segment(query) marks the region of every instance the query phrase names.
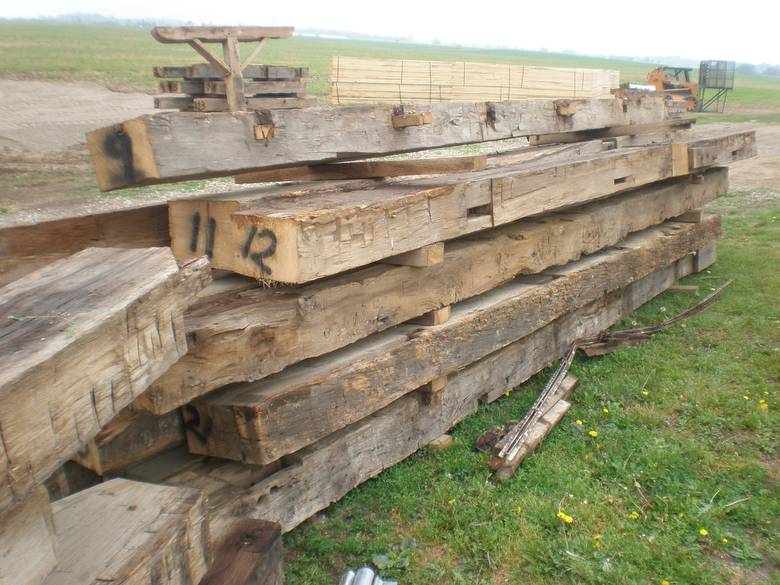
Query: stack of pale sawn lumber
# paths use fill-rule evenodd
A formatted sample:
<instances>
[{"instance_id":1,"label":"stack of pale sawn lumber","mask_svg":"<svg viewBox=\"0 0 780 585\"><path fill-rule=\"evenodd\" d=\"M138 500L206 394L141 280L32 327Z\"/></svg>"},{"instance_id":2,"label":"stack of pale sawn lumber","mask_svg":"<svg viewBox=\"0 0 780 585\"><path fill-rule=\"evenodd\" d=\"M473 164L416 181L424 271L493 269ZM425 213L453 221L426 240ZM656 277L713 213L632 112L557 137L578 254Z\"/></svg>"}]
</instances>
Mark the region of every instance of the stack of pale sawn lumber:
<instances>
[{"instance_id":1,"label":"stack of pale sawn lumber","mask_svg":"<svg viewBox=\"0 0 780 585\"><path fill-rule=\"evenodd\" d=\"M285 109L265 113L166 113L134 119L87 136L102 189L235 174L238 183L275 182L127 211L73 217L0 230L1 317L0 441L0 583L63 584L128 580L133 583L271 583L280 578L278 530L288 531L368 479L442 435L484 401L494 401L557 358L574 340L598 333L682 278L713 263L720 219L700 209L727 191L727 163L756 155L752 131L703 135L667 119L661 98L644 96L586 100L450 103L401 110L378 107ZM485 154L364 160L370 157L477 143ZM505 147L491 141L526 137ZM225 576L238 564L242 576ZM216 271L210 285L207 264Z\"/></svg>"}]
</instances>

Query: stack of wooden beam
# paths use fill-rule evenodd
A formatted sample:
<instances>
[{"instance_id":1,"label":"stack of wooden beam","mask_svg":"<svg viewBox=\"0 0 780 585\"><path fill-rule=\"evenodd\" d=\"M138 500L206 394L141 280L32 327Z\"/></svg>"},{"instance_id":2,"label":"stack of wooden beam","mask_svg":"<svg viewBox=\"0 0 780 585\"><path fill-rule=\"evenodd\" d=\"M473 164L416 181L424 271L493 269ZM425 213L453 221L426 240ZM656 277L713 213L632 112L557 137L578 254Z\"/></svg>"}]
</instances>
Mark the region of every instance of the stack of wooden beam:
<instances>
[{"instance_id":1,"label":"stack of wooden beam","mask_svg":"<svg viewBox=\"0 0 780 585\"><path fill-rule=\"evenodd\" d=\"M228 111L225 82L219 70L208 62L184 67L162 66L154 68L154 75L164 80L159 82L159 95L154 98L155 108L186 111L209 112ZM307 107L316 105L316 97L306 95L307 68L269 65L248 65L244 70L244 93L247 109L258 110Z\"/></svg>"},{"instance_id":2,"label":"stack of wooden beam","mask_svg":"<svg viewBox=\"0 0 780 585\"><path fill-rule=\"evenodd\" d=\"M102 489L121 494L127 482L145 481L159 506L168 506L168 489L181 488L183 526L205 517L213 542L229 543L238 521L270 521L289 531L363 482L434 440L476 409L479 401L494 401L560 356L574 340L599 333L683 277L713 263L720 219L700 209L727 191L727 164L756 154L753 132L705 135L667 119L661 98L641 96L585 100L448 103L402 110L390 107L316 108L270 111L261 118L251 112L197 114L175 112L142 117L92 133L88 139L102 189L235 174L241 183L275 181L267 185L176 200L144 210L114 217L96 232L84 218L60 219L40 232L62 234L58 249L70 254L86 244L137 247L139 242L165 241L180 261L198 262L205 256L218 275L183 316L187 351L128 400L104 408L101 387L68 405L79 423L73 426L52 417L51 428L65 427L71 446L26 484L31 490L53 472L59 492L76 489L78 468L95 480L117 478L61 500L78 506L80 494ZM51 247L12 231L0 232L0 245L13 252L5 265L16 276L30 263L51 261ZM521 137L508 148L483 144L487 154L373 161L370 157ZM12 417L0 421L6 440L19 428ZM16 469L39 469L43 465L19 455ZM46 524L45 506L34 510L41 531ZM52 413L33 406L53 398L30 398L30 411ZM33 271L7 288L42 278ZM48 385L24 386L46 393ZM206 494L207 511L196 497ZM209 583L222 583L212 570Z\"/></svg>"}]
</instances>

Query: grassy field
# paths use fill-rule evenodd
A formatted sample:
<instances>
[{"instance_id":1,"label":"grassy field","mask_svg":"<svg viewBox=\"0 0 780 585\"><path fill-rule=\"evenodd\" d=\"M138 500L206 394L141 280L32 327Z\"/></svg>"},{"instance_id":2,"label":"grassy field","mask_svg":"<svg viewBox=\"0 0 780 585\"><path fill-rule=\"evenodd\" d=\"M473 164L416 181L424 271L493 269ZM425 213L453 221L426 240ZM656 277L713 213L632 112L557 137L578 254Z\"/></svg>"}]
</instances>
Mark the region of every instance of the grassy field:
<instances>
[{"instance_id":1,"label":"grassy field","mask_svg":"<svg viewBox=\"0 0 780 585\"><path fill-rule=\"evenodd\" d=\"M115 88L153 91L156 84L151 72L154 65L182 65L202 60L188 47L156 43L145 28L49 25L45 24L0 24L0 75L30 78L96 81ZM427 60L517 63L555 67L585 67L619 69L623 81L642 81L654 65L629 61L530 51L473 49L431 45L308 38L297 37L290 40L273 41L263 50L261 59L268 63L309 66L311 75L309 91L316 95L327 95L329 91L330 59L335 55L375 58L402 58ZM738 75L735 89L729 97L729 116L724 121L749 121L780 122L780 78L756 75Z\"/></svg>"},{"instance_id":2,"label":"grassy field","mask_svg":"<svg viewBox=\"0 0 780 585\"><path fill-rule=\"evenodd\" d=\"M286 536L289 583L313 585L333 584L343 567L361 565L376 556L386 574L406 585L460 584L464 585L586 583L674 584L780 583L780 415L780 307L777 292L780 288L780 200L743 210L746 194L733 194L718 205L726 212L718 262L711 269L684 282L701 285L702 295L729 278L737 279L714 307L640 346L600 358L578 359L572 370L580 379L573 408L536 454L526 461L513 480L499 485L489 479L487 457L472 448L482 430L523 415L551 372L544 371L509 397L485 407L453 429L454 445L444 452L423 450L355 490L323 514ZM697 298L685 293L665 293L630 317L621 327L654 323L694 303ZM556 516L561 509L573 519L569 525Z\"/></svg>"}]
</instances>

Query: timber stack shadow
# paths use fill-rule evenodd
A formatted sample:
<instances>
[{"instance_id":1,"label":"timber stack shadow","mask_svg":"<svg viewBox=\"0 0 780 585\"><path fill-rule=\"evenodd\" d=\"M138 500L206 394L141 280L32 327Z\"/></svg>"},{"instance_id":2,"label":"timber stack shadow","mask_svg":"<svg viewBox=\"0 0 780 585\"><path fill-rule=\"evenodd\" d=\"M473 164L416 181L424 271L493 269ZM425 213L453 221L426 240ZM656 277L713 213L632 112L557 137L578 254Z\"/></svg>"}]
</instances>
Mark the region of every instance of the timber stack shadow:
<instances>
[{"instance_id":1,"label":"timber stack shadow","mask_svg":"<svg viewBox=\"0 0 780 585\"><path fill-rule=\"evenodd\" d=\"M189 44L207 63L155 69L166 95L156 105L181 110L146 115L88 134L87 138L101 190L233 175L239 188L109 213L89 213L0 230L0 339L0 481L0 585L69 585L114 581L153 585L242 585L284 582L282 536L351 490L439 438L483 403L495 401L565 354L572 343L605 330L685 277L715 263L720 217L702 208L728 191L728 163L757 155L754 131L706 132L668 114L663 96L616 89L605 97L321 107L305 95L305 68L251 63L266 40L288 38L293 29L260 27L180 27L154 29L159 42ZM544 435L566 411L561 406L546 413ZM248 58L240 59L239 43L256 43Z\"/></svg>"}]
</instances>

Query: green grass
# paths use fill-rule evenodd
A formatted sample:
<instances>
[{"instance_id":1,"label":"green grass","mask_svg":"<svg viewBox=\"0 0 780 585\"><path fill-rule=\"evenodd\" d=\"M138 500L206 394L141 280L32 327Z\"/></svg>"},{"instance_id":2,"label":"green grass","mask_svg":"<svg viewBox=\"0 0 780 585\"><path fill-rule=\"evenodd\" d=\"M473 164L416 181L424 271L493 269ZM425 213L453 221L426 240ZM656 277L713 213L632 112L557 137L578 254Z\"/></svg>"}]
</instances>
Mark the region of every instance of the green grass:
<instances>
[{"instance_id":1,"label":"green grass","mask_svg":"<svg viewBox=\"0 0 780 585\"><path fill-rule=\"evenodd\" d=\"M7 23L0 25L0 76L15 76L31 78L93 81L122 88L134 88L152 91L156 84L151 72L154 65L177 65L193 63L201 60L189 47L156 43L145 28ZM271 41L261 54L261 59L268 63L309 66L311 75L309 91L317 96L329 94L330 60L335 55L375 58L399 58L450 61L458 60L499 63L519 63L557 67L585 67L619 69L624 81L642 81L654 65L622 60L530 51L474 49L417 44L294 37L289 40ZM737 88L729 99L730 104L740 107L780 109L780 78L757 75L737 74Z\"/></svg>"},{"instance_id":2,"label":"green grass","mask_svg":"<svg viewBox=\"0 0 780 585\"><path fill-rule=\"evenodd\" d=\"M423 450L355 490L330 509L286 536L288 582L299 584L332 584L344 568L370 562L374 554L386 555L383 573L411 585L518 583L661 583L665 578L670 584L780 583L780 330L780 271L780 201L775 197L761 207L743 208L746 194L732 194L718 204L724 212L724 234L715 266L684 281L700 285L704 294L730 277L737 280L713 307L638 347L600 358L576 360L572 370L580 379L574 406L537 453L530 457L511 481L499 485L489 479L487 457L471 447L483 430L523 414L550 374L549 368L507 398L481 408L453 430L455 444L444 452ZM633 314L621 327L656 322L694 303L697 298L685 293L665 293ZM574 520L568 525L555 516L562 509ZM599 432L596 440L587 435L588 429Z\"/></svg>"}]
</instances>

